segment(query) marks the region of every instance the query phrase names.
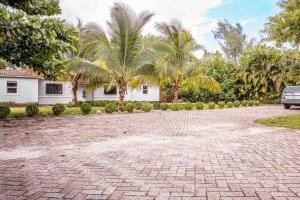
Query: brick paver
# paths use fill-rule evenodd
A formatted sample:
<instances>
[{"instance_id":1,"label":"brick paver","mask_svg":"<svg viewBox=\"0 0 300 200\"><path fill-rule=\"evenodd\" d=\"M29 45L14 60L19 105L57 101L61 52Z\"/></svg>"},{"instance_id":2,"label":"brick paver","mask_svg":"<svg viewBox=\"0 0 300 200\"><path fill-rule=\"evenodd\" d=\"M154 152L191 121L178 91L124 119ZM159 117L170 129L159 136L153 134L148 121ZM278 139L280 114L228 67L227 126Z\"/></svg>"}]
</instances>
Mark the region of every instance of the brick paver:
<instances>
[{"instance_id":1,"label":"brick paver","mask_svg":"<svg viewBox=\"0 0 300 200\"><path fill-rule=\"evenodd\" d=\"M234 200L238 199L251 200L267 199L282 200L293 200L300 199L300 132L292 129L264 127L253 123L254 118L299 113L299 109L287 111L277 106L263 106L261 107L217 110L166 112L156 111L149 113L78 116L4 121L0 121L0 199L79 199L182 200L211 200L215 199Z\"/></svg>"}]
</instances>

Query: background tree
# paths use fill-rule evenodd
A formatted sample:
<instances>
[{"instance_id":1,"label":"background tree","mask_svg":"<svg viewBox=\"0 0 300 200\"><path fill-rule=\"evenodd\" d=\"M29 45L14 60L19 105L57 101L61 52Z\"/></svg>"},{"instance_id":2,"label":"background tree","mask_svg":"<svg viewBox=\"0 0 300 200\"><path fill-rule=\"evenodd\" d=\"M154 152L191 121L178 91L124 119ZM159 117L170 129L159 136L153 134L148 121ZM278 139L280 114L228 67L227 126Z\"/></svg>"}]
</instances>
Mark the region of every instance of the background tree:
<instances>
[{"instance_id":1,"label":"background tree","mask_svg":"<svg viewBox=\"0 0 300 200\"><path fill-rule=\"evenodd\" d=\"M225 20L223 21L219 21L217 27L217 29L213 32L215 39L218 39L222 50L228 59L230 59L236 64L238 63L238 59L241 54L246 47L251 46L253 45L254 39L251 39L248 44L246 40L246 36L243 32L243 27L238 23L234 25L232 25L229 21Z\"/></svg>"},{"instance_id":2,"label":"background tree","mask_svg":"<svg viewBox=\"0 0 300 200\"><path fill-rule=\"evenodd\" d=\"M287 42L291 44L299 49L300 45L300 1L298 0L282 0L277 4L280 6L281 10L278 14L269 18L269 22L265 24L265 27L264 32L266 32L268 36L268 39L275 41L278 46L282 45L282 44Z\"/></svg>"},{"instance_id":3,"label":"background tree","mask_svg":"<svg viewBox=\"0 0 300 200\"><path fill-rule=\"evenodd\" d=\"M68 51L73 49L72 44L75 39L76 41L76 31L71 28L66 28L63 21L49 17L61 13L57 0L28 0L24 1L4 0L0 0L0 58L7 60L8 62L17 66L28 66L38 72L43 73L45 77L54 79L59 75L60 75L63 68L64 54Z\"/></svg>"},{"instance_id":4,"label":"background tree","mask_svg":"<svg viewBox=\"0 0 300 200\"><path fill-rule=\"evenodd\" d=\"M212 91L219 91L219 85L215 79L211 77L205 76L200 73L198 66L197 60L192 53L200 48L200 47L195 41L190 33L182 27L181 23L177 20L173 20L170 24L164 22L156 24L156 28L161 34L161 39L155 46L156 51L158 55L158 59L156 63L157 70L161 79L163 80L167 79L167 81L171 82L174 100L175 102L179 100L179 90L181 82L185 79L191 85L196 88L206 88Z\"/></svg>"},{"instance_id":5,"label":"background tree","mask_svg":"<svg viewBox=\"0 0 300 200\"><path fill-rule=\"evenodd\" d=\"M151 64L153 60L150 50L147 48L145 43L141 34L143 27L149 22L153 15L150 11L144 11L139 14L137 14L130 8L126 5L121 3L115 3L111 10L111 20L108 22L109 32L108 36L101 27L94 23L90 23L85 26L85 32L86 36L85 40L86 48L99 59L97 63L102 72L97 74L99 77L94 79L94 83L100 82L108 78L110 79L108 90L114 85L118 86L119 92L119 101L122 105L128 86L134 88L146 81L148 82L155 81L154 75L155 73L154 66Z\"/></svg>"}]
</instances>

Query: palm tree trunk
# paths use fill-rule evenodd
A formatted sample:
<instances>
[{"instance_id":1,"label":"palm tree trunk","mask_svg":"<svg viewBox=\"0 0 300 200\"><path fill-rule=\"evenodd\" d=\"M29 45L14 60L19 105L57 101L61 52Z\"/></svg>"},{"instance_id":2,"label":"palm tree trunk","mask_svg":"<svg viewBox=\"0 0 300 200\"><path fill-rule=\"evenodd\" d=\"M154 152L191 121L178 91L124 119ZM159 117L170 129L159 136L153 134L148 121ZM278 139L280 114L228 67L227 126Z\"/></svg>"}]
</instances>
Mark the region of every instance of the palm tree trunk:
<instances>
[{"instance_id":1,"label":"palm tree trunk","mask_svg":"<svg viewBox=\"0 0 300 200\"><path fill-rule=\"evenodd\" d=\"M126 94L127 86L126 82L123 80L122 79L119 83L119 103L121 106L124 102L125 94Z\"/></svg>"},{"instance_id":2,"label":"palm tree trunk","mask_svg":"<svg viewBox=\"0 0 300 200\"><path fill-rule=\"evenodd\" d=\"M80 74L77 74L73 77L72 82L72 104L71 102L72 106L76 106L77 104L77 93L79 80L81 77L81 75Z\"/></svg>"},{"instance_id":3,"label":"palm tree trunk","mask_svg":"<svg viewBox=\"0 0 300 200\"><path fill-rule=\"evenodd\" d=\"M178 102L179 100L179 87L178 83L177 83L173 85L173 96L174 94L173 102Z\"/></svg>"}]
</instances>

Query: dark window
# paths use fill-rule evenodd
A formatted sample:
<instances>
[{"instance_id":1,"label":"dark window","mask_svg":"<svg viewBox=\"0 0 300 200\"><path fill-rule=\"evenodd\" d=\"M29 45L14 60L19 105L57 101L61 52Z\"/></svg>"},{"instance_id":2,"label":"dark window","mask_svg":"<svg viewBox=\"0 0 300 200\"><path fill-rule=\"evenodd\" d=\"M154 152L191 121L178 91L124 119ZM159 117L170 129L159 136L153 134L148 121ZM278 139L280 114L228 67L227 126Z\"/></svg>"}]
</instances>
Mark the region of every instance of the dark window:
<instances>
[{"instance_id":1,"label":"dark window","mask_svg":"<svg viewBox=\"0 0 300 200\"><path fill-rule=\"evenodd\" d=\"M148 94L148 86L147 85L143 85L142 88L143 95L144 94Z\"/></svg>"},{"instance_id":2,"label":"dark window","mask_svg":"<svg viewBox=\"0 0 300 200\"><path fill-rule=\"evenodd\" d=\"M288 87L285 89L285 93L300 93L300 86L298 87Z\"/></svg>"},{"instance_id":3,"label":"dark window","mask_svg":"<svg viewBox=\"0 0 300 200\"><path fill-rule=\"evenodd\" d=\"M46 94L51 94L49 95L55 94L57 95L62 94L62 84L46 84Z\"/></svg>"},{"instance_id":4,"label":"dark window","mask_svg":"<svg viewBox=\"0 0 300 200\"><path fill-rule=\"evenodd\" d=\"M7 81L7 93L10 94L17 94L18 90L18 86L17 81Z\"/></svg>"},{"instance_id":5,"label":"dark window","mask_svg":"<svg viewBox=\"0 0 300 200\"><path fill-rule=\"evenodd\" d=\"M107 95L116 95L117 93L117 87L116 86L112 86L109 91L108 88L109 90L108 85L105 85L104 88L104 94Z\"/></svg>"}]
</instances>

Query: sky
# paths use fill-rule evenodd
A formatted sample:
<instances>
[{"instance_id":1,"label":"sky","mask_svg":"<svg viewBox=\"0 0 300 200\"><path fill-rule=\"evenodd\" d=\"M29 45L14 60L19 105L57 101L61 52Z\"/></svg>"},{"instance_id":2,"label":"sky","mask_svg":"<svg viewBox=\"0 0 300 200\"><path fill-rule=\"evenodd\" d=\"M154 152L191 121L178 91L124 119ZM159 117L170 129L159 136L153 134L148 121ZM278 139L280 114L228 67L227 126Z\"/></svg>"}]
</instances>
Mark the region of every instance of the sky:
<instances>
[{"instance_id":1,"label":"sky","mask_svg":"<svg viewBox=\"0 0 300 200\"><path fill-rule=\"evenodd\" d=\"M276 4L277 0L121 0L137 12L140 12L144 10L151 10L155 15L150 22L146 25L143 33L146 34L148 33L157 34L157 33L154 27L155 22L160 22L164 21L168 22L172 19L179 19L185 28L190 30L197 42L205 47L209 51L215 51L220 49L217 41L215 40L212 32L216 27L218 21L226 19L233 23L240 23L243 27L249 39L255 36L258 40L261 36L260 31L269 17L277 13L280 10ZM91 22L95 22L97 23L106 29L107 27L106 23L110 18L110 9L113 4L114 0L60 0L60 4L62 9L62 13L60 17L71 23L75 24L78 17L82 19L84 23ZM202 52L197 52L197 55L201 56Z\"/></svg>"}]
</instances>

